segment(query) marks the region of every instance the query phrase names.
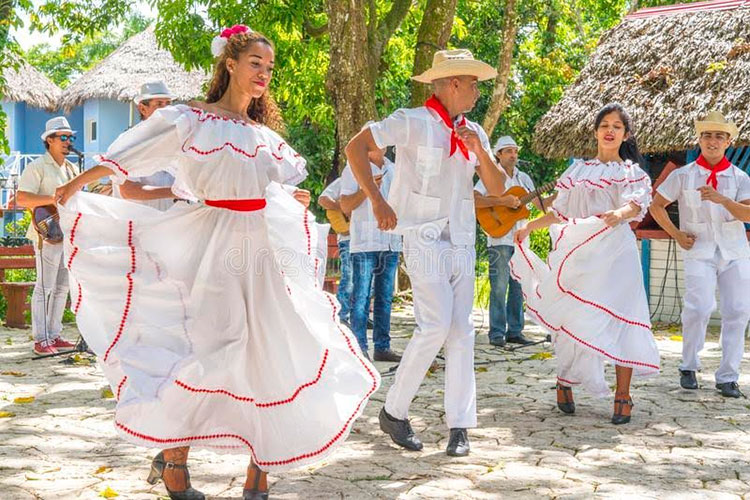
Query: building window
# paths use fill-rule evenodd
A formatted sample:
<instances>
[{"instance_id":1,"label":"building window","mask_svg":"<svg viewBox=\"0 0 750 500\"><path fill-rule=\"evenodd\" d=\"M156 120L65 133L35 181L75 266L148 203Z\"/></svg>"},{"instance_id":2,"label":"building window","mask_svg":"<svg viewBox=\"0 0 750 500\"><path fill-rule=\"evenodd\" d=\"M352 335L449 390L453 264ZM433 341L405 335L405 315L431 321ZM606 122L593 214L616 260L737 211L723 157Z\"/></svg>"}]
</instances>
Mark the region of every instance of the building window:
<instances>
[{"instance_id":1,"label":"building window","mask_svg":"<svg viewBox=\"0 0 750 500\"><path fill-rule=\"evenodd\" d=\"M93 142L97 140L97 122L94 120L88 120L87 123L87 141L89 142Z\"/></svg>"}]
</instances>

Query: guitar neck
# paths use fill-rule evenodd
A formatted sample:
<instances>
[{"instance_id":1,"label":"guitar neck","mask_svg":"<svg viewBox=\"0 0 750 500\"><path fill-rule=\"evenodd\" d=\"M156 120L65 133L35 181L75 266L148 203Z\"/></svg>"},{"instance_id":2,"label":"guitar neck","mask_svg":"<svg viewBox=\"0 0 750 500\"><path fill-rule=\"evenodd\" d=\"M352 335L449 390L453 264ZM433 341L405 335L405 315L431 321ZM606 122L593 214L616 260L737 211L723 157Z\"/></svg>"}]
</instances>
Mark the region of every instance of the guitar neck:
<instances>
[{"instance_id":1,"label":"guitar neck","mask_svg":"<svg viewBox=\"0 0 750 500\"><path fill-rule=\"evenodd\" d=\"M555 187L557 181L552 181L539 188L534 190L528 194L520 198L521 205L524 205L530 202L542 193L546 192L550 190Z\"/></svg>"}]
</instances>

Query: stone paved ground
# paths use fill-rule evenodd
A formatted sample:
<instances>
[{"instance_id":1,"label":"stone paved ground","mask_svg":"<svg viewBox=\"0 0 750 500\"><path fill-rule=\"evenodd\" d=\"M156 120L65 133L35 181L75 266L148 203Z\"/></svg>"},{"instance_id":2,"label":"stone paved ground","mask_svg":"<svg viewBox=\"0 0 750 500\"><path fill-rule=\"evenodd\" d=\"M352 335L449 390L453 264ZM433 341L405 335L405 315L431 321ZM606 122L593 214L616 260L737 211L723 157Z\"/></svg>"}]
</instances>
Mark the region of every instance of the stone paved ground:
<instances>
[{"instance_id":1,"label":"stone paved ground","mask_svg":"<svg viewBox=\"0 0 750 500\"><path fill-rule=\"evenodd\" d=\"M551 350L547 344L512 353L490 347L483 326L477 342L477 368L479 428L470 431L472 454L466 458L449 458L443 453L446 442L442 404L443 370L428 377L412 407L413 425L425 443L422 453L409 453L395 447L379 432L376 417L392 377L384 377L383 388L377 393L346 444L327 462L299 471L273 476L273 498L290 499L449 498L453 499L637 497L666 499L715 498L750 498L750 401L723 399L713 388L713 370L718 364L719 350L714 338L704 353L706 369L701 375L701 390L681 391L676 380L680 346L666 331L658 334L664 375L634 384L634 421L618 428L609 424L612 402L577 394L577 415L565 416L554 407L554 359L529 359L534 354ZM112 426L113 400L102 396L107 383L94 365L64 365L57 360L31 361L28 331L0 330L0 409L15 416L0 418L0 499L100 498L107 487L128 499L152 499L165 494L163 485L150 486L144 480L153 451L129 445L117 437ZM246 457L218 456L207 451L194 451L191 456L192 482L211 498L240 498ZM413 327L410 310L401 310L394 319L395 347L402 350ZM14 403L15 397L34 396L35 401L25 404ZM750 391L747 361L741 386ZM478 328L487 321L479 310L476 315ZM539 337L540 331L530 326L527 332ZM383 373L390 365L377 364Z\"/></svg>"}]
</instances>

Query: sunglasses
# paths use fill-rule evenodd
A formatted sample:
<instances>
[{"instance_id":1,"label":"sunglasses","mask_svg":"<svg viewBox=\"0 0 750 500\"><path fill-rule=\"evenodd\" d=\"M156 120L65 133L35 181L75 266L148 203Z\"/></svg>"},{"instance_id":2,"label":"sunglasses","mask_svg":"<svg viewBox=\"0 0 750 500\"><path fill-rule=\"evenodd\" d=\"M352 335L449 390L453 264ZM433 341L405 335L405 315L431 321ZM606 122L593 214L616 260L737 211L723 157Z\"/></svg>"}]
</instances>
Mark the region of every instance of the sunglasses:
<instances>
[{"instance_id":1,"label":"sunglasses","mask_svg":"<svg viewBox=\"0 0 750 500\"><path fill-rule=\"evenodd\" d=\"M76 137L73 135L63 134L59 134L61 135L56 135L55 137L60 139L62 142L71 141L69 142L74 142Z\"/></svg>"}]
</instances>

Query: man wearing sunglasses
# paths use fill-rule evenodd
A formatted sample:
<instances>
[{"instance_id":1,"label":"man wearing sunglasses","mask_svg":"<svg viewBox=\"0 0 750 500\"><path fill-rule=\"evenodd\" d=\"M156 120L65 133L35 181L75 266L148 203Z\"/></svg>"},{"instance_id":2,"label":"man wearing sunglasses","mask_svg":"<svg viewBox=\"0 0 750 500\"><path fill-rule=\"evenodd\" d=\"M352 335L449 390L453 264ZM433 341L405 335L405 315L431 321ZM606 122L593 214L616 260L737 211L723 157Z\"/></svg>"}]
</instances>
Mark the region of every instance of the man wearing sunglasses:
<instances>
[{"instance_id":1,"label":"man wearing sunglasses","mask_svg":"<svg viewBox=\"0 0 750 500\"><path fill-rule=\"evenodd\" d=\"M32 330L34 338L34 352L41 355L56 353L58 348L73 348L73 344L60 337L62 326L62 318L68 292L68 273L65 267L62 244L38 244L40 237L31 224L26 235L34 245L36 257L36 282L32 297ZM55 204L54 194L56 188L72 179L77 173L73 164L66 159L75 138L75 133L64 116L58 116L47 121L45 131L40 135L47 151L44 155L28 164L20 176L17 196L19 205L31 209L41 206Z\"/></svg>"}]
</instances>

